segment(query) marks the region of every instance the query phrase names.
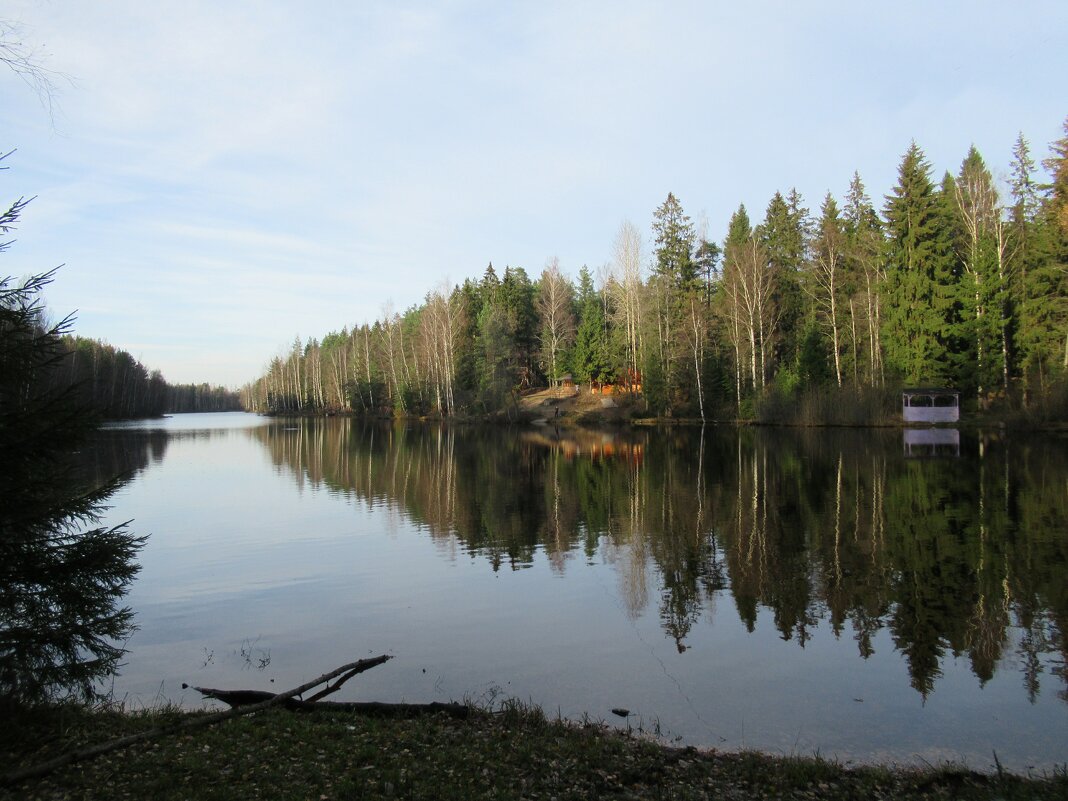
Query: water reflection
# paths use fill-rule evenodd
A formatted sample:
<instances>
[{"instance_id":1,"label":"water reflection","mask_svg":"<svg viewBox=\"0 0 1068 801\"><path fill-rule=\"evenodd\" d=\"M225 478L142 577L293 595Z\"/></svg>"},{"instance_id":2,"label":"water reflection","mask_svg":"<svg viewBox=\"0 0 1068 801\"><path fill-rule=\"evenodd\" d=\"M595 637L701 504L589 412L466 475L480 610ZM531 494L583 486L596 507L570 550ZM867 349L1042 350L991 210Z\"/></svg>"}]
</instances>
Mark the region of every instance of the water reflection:
<instances>
[{"instance_id":1,"label":"water reflection","mask_svg":"<svg viewBox=\"0 0 1068 801\"><path fill-rule=\"evenodd\" d=\"M943 457L960 457L960 434L957 429L945 428L906 428L903 432L904 455L908 458Z\"/></svg>"},{"instance_id":2,"label":"water reflection","mask_svg":"<svg viewBox=\"0 0 1068 801\"><path fill-rule=\"evenodd\" d=\"M348 420L308 420L251 428L247 434L266 446L276 467L298 482L404 513L444 546L487 561L493 570L524 568L542 551L561 575L574 560L604 559L616 562L628 615L637 616L655 603L663 631L683 653L694 626L711 624L713 606L730 599L750 632L768 612L781 638L803 648L822 621L839 637L851 636L864 660L874 655L878 632L886 630L905 659L912 687L925 698L935 690L946 658L965 657L982 684L1000 670L1019 669L1027 696L1034 702L1047 672L1055 675L1061 697L1067 700L1064 631L1068 616L1068 450L1061 439L984 435L957 440L958 460L903 459L898 431L675 430L611 434L542 429L533 432L414 426L367 426Z\"/></svg>"},{"instance_id":3,"label":"water reflection","mask_svg":"<svg viewBox=\"0 0 1068 801\"><path fill-rule=\"evenodd\" d=\"M124 653L124 641L135 627L131 610L120 605L138 569L136 558L144 540L128 531L127 525L96 526L109 498L151 462L161 462L166 448L166 436L144 438L94 436L75 454L60 451L37 457L36 470L0 471L8 505L0 516L0 571L0 706L74 696L87 700L96 697L99 682L115 672Z\"/></svg>"}]
</instances>

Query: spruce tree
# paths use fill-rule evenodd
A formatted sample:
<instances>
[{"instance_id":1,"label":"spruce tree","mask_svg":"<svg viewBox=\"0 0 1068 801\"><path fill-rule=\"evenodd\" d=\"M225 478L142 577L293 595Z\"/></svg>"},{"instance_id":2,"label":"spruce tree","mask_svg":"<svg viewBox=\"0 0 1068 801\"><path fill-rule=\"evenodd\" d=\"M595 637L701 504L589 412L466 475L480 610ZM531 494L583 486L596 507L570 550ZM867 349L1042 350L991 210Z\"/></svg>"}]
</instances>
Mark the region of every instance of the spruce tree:
<instances>
[{"instance_id":1,"label":"spruce tree","mask_svg":"<svg viewBox=\"0 0 1068 801\"><path fill-rule=\"evenodd\" d=\"M1048 204L1052 220L1061 235L1068 236L1068 116L1063 123L1064 134L1062 138L1051 143L1051 156L1042 162L1049 172L1052 179Z\"/></svg>"},{"instance_id":2,"label":"spruce tree","mask_svg":"<svg viewBox=\"0 0 1068 801\"><path fill-rule=\"evenodd\" d=\"M691 288L697 281L697 271L693 256L696 236L692 222L684 212L681 204L673 193L669 193L664 202L656 209L652 226L654 235L656 261L653 268L654 275L666 277L676 289Z\"/></svg>"},{"instance_id":3,"label":"spruce tree","mask_svg":"<svg viewBox=\"0 0 1068 801\"><path fill-rule=\"evenodd\" d=\"M887 365L907 383L913 385L945 382L948 377L940 358L943 354L941 339L944 327L944 312L938 308L941 299L936 297L936 264L939 258L936 199L930 176L930 167L921 149L913 141L903 157L898 172L898 182L886 199L884 214L887 239L882 324L882 337Z\"/></svg>"},{"instance_id":4,"label":"spruce tree","mask_svg":"<svg viewBox=\"0 0 1068 801\"><path fill-rule=\"evenodd\" d=\"M1021 131L1013 148L1013 157L1010 167L1010 189L1013 199L1011 212L1014 222L1019 223L1029 222L1034 220L1040 206L1040 198L1039 187L1034 178L1036 165L1030 154L1030 145Z\"/></svg>"},{"instance_id":5,"label":"spruce tree","mask_svg":"<svg viewBox=\"0 0 1068 801\"><path fill-rule=\"evenodd\" d=\"M482 286L477 282L469 278L453 291L451 301L464 310L461 317L460 333L457 339L456 364L456 382L459 389L462 403L473 398L477 392L480 383L479 368L480 360L477 347L480 335L479 324L483 302Z\"/></svg>"},{"instance_id":6,"label":"spruce tree","mask_svg":"<svg viewBox=\"0 0 1068 801\"><path fill-rule=\"evenodd\" d=\"M691 296L699 290L696 265L693 258L696 236L693 225L675 196L669 193L664 203L655 210L652 224L655 244L655 258L651 286L654 292L654 307L656 315L656 347L646 350L646 365L644 369L646 399L653 402L662 377L665 397L657 406L667 412L672 404L684 403L688 388L693 384L682 342L686 316Z\"/></svg>"},{"instance_id":7,"label":"spruce tree","mask_svg":"<svg viewBox=\"0 0 1068 801\"><path fill-rule=\"evenodd\" d=\"M579 274L579 283L577 301L579 309L579 321L571 357L575 379L580 382L587 382L603 380L609 376L608 348L605 334L606 326L603 306L594 286L592 275L587 267L583 266Z\"/></svg>"},{"instance_id":8,"label":"spruce tree","mask_svg":"<svg viewBox=\"0 0 1068 801\"><path fill-rule=\"evenodd\" d=\"M729 249L745 242L752 236L753 232L751 222L744 204L741 204L737 210L732 214L728 227L728 232L725 241L724 249L725 253Z\"/></svg>"},{"instance_id":9,"label":"spruce tree","mask_svg":"<svg viewBox=\"0 0 1068 801\"><path fill-rule=\"evenodd\" d=\"M1054 255L1056 237L1053 215L1049 213L1048 195L1049 187L1042 187L1035 179L1036 164L1031 157L1029 144L1021 132L1014 147L1010 173L1010 186L1013 202L1010 212L1013 242L1012 258L1015 275L1013 299L1015 314L1014 340L1024 404L1029 405L1045 393L1051 377L1056 374L1061 335L1057 325L1060 287L1062 277Z\"/></svg>"},{"instance_id":10,"label":"spruce tree","mask_svg":"<svg viewBox=\"0 0 1068 801\"><path fill-rule=\"evenodd\" d=\"M72 389L55 379L68 357L62 338L70 332L71 317L49 326L39 295L54 278L54 271L19 281L0 277L0 706L73 696L88 700L98 696L96 682L116 670L124 651L119 643L134 629L131 610L117 606L139 568L133 560L144 540L131 535L126 526L95 527L108 497L118 488L118 480L99 487L80 475L74 455L93 429L91 416L73 400ZM9 233L26 204L19 200L0 215L0 235Z\"/></svg>"},{"instance_id":11,"label":"spruce tree","mask_svg":"<svg viewBox=\"0 0 1068 801\"><path fill-rule=\"evenodd\" d=\"M1035 317L1040 330L1038 349L1045 364L1046 380L1066 377L1068 373L1068 117L1064 122L1064 136L1051 144L1051 156L1042 162L1052 177L1048 195L1039 214L1044 229L1047 253L1040 275L1033 276L1034 284L1032 296L1039 304Z\"/></svg>"},{"instance_id":12,"label":"spruce tree","mask_svg":"<svg viewBox=\"0 0 1068 801\"><path fill-rule=\"evenodd\" d=\"M501 303L506 314L511 333L513 345L512 359L518 377L534 381L539 380L535 373L537 369L536 357L539 329L538 318L535 301L537 290L522 267L506 267L500 286L499 295Z\"/></svg>"},{"instance_id":13,"label":"spruce tree","mask_svg":"<svg viewBox=\"0 0 1068 801\"><path fill-rule=\"evenodd\" d=\"M810 232L811 221L797 191L792 189L787 199L776 191L767 208L764 222L757 228L757 236L767 252L774 286L774 298L777 311L777 319L772 331L772 338L777 344L775 351L779 360L793 363L799 354L804 320L808 312L801 286L801 278Z\"/></svg>"},{"instance_id":14,"label":"spruce tree","mask_svg":"<svg viewBox=\"0 0 1068 801\"><path fill-rule=\"evenodd\" d=\"M965 233L958 202L958 184L952 174L946 171L939 187L934 195L934 246L930 264L932 283L931 310L937 317L941 325L937 338L939 347L934 357L936 366L931 375L938 376L938 383L957 388L968 394L976 389L974 314L967 311L972 308L968 301L969 286L965 280L962 256L967 247Z\"/></svg>"}]
</instances>

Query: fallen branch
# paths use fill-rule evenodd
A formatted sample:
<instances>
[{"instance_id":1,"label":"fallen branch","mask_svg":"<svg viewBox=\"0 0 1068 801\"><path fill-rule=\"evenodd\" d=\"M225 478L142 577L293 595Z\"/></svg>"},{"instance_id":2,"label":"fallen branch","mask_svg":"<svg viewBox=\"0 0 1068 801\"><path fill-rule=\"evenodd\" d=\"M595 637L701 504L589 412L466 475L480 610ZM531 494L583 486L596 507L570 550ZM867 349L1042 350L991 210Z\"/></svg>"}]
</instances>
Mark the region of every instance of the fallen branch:
<instances>
[{"instance_id":1,"label":"fallen branch","mask_svg":"<svg viewBox=\"0 0 1068 801\"><path fill-rule=\"evenodd\" d=\"M363 671L355 669L338 678L332 686L328 683L325 688L308 699L309 702L315 702L339 690L344 683L357 674Z\"/></svg>"},{"instance_id":2,"label":"fallen branch","mask_svg":"<svg viewBox=\"0 0 1068 801\"><path fill-rule=\"evenodd\" d=\"M443 714L453 718L464 719L470 715L472 709L465 704L433 702L421 704L370 702L337 702L312 700L324 694L320 693L307 700L289 698L282 703L283 707L289 711L310 712L321 710L346 711L374 717L413 717L431 714ZM193 687L207 697L221 701L235 708L258 703L274 696L267 692L255 690L238 690L232 691Z\"/></svg>"},{"instance_id":3,"label":"fallen branch","mask_svg":"<svg viewBox=\"0 0 1068 801\"><path fill-rule=\"evenodd\" d=\"M349 671L354 675L384 663L393 657L386 655L370 658L344 665L294 689L274 695L265 692L266 698L255 703L237 706L225 711L185 720L65 754L44 763L10 772L0 776L0 785L8 785L32 778L39 778L71 763L82 761L176 732L203 727L232 718L250 714L282 704L296 696Z\"/></svg>"}]
</instances>

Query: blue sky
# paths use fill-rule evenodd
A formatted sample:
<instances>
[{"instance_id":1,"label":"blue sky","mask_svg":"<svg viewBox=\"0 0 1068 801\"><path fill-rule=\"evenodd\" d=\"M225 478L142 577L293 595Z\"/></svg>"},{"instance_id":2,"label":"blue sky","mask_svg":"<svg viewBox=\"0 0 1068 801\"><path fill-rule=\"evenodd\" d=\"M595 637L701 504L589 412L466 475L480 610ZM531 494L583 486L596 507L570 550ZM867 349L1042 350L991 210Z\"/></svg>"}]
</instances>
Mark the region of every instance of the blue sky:
<instances>
[{"instance_id":1,"label":"blue sky","mask_svg":"<svg viewBox=\"0 0 1068 801\"><path fill-rule=\"evenodd\" d=\"M76 332L121 346L173 382L206 381L236 386L253 378L297 337L314 337L418 303L430 288L481 274L487 264L522 266L534 278L554 255L568 274L609 262L614 236L625 219L648 234L652 213L671 190L714 240L722 240L731 212L743 201L756 221L774 192L796 187L814 212L828 190L841 197L856 169L879 207L912 138L922 147L937 173L956 170L973 142L996 173L1006 173L1016 135L1023 131L1039 161L1062 132L1068 3L1056 2L537 2L341 3L6 0L0 18L18 23L52 69L65 74L53 119L32 91L7 71L0 72L0 149L15 149L0 180L0 201L35 195L0 271L17 277L65 263L47 298L56 316L77 310Z\"/></svg>"}]
</instances>

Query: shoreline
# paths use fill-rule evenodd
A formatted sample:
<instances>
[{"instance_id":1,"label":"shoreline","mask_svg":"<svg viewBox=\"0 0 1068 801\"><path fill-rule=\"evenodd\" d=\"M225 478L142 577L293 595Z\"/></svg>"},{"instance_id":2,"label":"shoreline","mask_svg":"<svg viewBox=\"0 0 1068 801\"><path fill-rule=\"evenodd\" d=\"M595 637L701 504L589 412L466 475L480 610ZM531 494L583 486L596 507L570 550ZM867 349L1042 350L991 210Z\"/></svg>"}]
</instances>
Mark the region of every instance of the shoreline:
<instances>
[{"instance_id":1,"label":"shoreline","mask_svg":"<svg viewBox=\"0 0 1068 801\"><path fill-rule=\"evenodd\" d=\"M671 417L639 417L623 419L587 414L566 413L554 418L546 418L521 415L511 419L502 414L440 416L402 415L371 415L346 410L325 412L245 412L269 418L327 419L332 418L345 418L383 424L399 422L428 424L505 426L577 428L591 430L619 429L728 427L747 428L885 430L902 430L953 429L971 431L1002 431L1032 433L1051 432L1068 432L1068 422L1021 423L994 417L964 420L953 423L921 424L898 421L876 421L860 423L776 421L745 419L710 419Z\"/></svg>"},{"instance_id":2,"label":"shoreline","mask_svg":"<svg viewBox=\"0 0 1068 801\"><path fill-rule=\"evenodd\" d=\"M984 773L952 764L922 767L843 763L816 755L776 755L751 751L729 752L670 746L639 733L615 730L599 722L550 720L539 708L508 701L495 710L480 710L465 721L440 717L375 719L338 711L303 713L271 710L214 724L197 731L172 733L93 760L69 765L43 778L0 786L0 799L47 798L320 798L465 798L899 798L1053 799L1068 796L1068 768L1024 777L999 769ZM134 713L67 705L19 712L0 738L0 750L9 771L39 763L64 752L153 726L180 723L204 714L165 709Z\"/></svg>"}]
</instances>

